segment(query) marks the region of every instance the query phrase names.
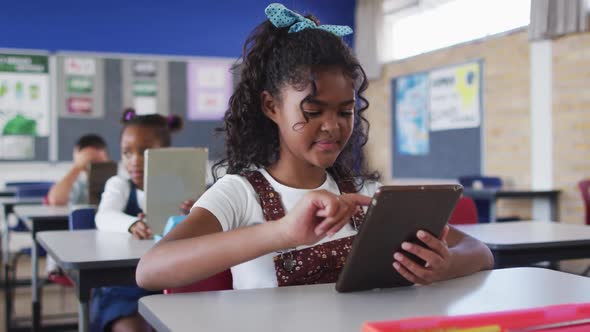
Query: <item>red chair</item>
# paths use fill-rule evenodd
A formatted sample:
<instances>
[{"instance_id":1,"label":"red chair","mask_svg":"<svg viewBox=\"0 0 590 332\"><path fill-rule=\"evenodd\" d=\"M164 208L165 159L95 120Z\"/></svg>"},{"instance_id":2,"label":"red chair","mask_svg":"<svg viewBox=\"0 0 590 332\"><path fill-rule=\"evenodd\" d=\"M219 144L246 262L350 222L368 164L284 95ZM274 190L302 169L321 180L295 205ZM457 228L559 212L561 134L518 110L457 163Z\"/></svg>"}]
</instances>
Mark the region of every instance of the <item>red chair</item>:
<instances>
[{"instance_id":1,"label":"red chair","mask_svg":"<svg viewBox=\"0 0 590 332\"><path fill-rule=\"evenodd\" d=\"M60 272L50 272L47 279L51 282L60 285L64 287L74 287L75 285L73 281L66 275Z\"/></svg>"},{"instance_id":2,"label":"red chair","mask_svg":"<svg viewBox=\"0 0 590 332\"><path fill-rule=\"evenodd\" d=\"M213 276L209 278L195 283L187 286L169 289L164 289L164 294L184 293L193 292L212 291L229 290L233 290L233 281L231 271L228 269Z\"/></svg>"},{"instance_id":3,"label":"red chair","mask_svg":"<svg viewBox=\"0 0 590 332\"><path fill-rule=\"evenodd\" d=\"M452 213L448 223L456 225L461 224L474 224L478 223L478 217L477 208L474 201L470 197L462 196L457 203Z\"/></svg>"},{"instance_id":4,"label":"red chair","mask_svg":"<svg viewBox=\"0 0 590 332\"><path fill-rule=\"evenodd\" d=\"M586 179L579 182L578 185L582 195L585 207L585 223L590 226L590 179Z\"/></svg>"}]
</instances>

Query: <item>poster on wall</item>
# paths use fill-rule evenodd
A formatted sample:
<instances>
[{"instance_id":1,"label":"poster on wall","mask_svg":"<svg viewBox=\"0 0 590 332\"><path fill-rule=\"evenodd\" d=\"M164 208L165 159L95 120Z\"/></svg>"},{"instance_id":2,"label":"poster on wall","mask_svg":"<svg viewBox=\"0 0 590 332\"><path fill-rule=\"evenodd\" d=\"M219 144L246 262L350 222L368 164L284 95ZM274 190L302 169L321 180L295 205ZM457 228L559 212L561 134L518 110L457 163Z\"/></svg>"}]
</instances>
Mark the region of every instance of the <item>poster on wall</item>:
<instances>
[{"instance_id":1,"label":"poster on wall","mask_svg":"<svg viewBox=\"0 0 590 332\"><path fill-rule=\"evenodd\" d=\"M228 107L228 103L233 89L233 77L231 71L234 60L226 59L191 60L187 65L188 109L188 119L193 121L198 120L221 120Z\"/></svg>"},{"instance_id":2,"label":"poster on wall","mask_svg":"<svg viewBox=\"0 0 590 332\"><path fill-rule=\"evenodd\" d=\"M10 135L38 136L43 137L49 135L50 108L48 56L30 55L0 54L0 132L1 136Z\"/></svg>"},{"instance_id":3,"label":"poster on wall","mask_svg":"<svg viewBox=\"0 0 590 332\"><path fill-rule=\"evenodd\" d=\"M94 96L96 88L96 60L91 58L71 57L65 57L64 62L65 86L65 114L67 116L96 117L96 112Z\"/></svg>"},{"instance_id":4,"label":"poster on wall","mask_svg":"<svg viewBox=\"0 0 590 332\"><path fill-rule=\"evenodd\" d=\"M156 61L132 61L132 90L133 106L137 113L141 115L152 114L157 113L158 97L158 85L157 78L158 74L157 69L158 67Z\"/></svg>"},{"instance_id":5,"label":"poster on wall","mask_svg":"<svg viewBox=\"0 0 590 332\"><path fill-rule=\"evenodd\" d=\"M480 89L480 79L481 71L479 62L474 62L430 71L430 130L435 131L470 128L474 128L479 127L481 122L480 115L481 110Z\"/></svg>"},{"instance_id":6,"label":"poster on wall","mask_svg":"<svg viewBox=\"0 0 590 332\"><path fill-rule=\"evenodd\" d=\"M405 155L427 155L429 151L428 105L428 74L414 74L397 79L395 95L396 107L396 140L399 153Z\"/></svg>"}]
</instances>

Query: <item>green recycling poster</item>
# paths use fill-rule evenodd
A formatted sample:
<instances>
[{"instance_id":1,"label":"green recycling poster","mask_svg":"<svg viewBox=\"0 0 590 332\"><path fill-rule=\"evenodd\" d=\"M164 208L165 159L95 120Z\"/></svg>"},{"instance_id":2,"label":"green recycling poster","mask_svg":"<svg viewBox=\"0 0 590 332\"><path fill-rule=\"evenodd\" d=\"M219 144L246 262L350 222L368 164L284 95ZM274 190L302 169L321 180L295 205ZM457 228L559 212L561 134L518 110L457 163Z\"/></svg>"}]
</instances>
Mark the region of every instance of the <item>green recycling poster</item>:
<instances>
[{"instance_id":1,"label":"green recycling poster","mask_svg":"<svg viewBox=\"0 0 590 332\"><path fill-rule=\"evenodd\" d=\"M49 136L50 107L48 57L39 55L0 54L0 129L1 135L41 136Z\"/></svg>"}]
</instances>

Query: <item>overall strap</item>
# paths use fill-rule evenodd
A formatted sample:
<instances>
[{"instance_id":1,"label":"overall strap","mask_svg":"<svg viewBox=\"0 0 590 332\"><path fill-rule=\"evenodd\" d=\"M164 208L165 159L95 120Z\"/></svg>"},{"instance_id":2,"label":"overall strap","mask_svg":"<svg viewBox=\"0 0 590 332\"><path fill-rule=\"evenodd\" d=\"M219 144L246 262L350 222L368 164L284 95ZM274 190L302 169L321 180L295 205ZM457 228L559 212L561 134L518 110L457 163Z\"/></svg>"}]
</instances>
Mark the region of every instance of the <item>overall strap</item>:
<instances>
[{"instance_id":1,"label":"overall strap","mask_svg":"<svg viewBox=\"0 0 590 332\"><path fill-rule=\"evenodd\" d=\"M336 180L339 189L341 194L352 193L356 193L358 192L354 183L354 181L348 180ZM358 212L353 215L351 223L354 228L358 230L362 226L365 216L364 212L361 208Z\"/></svg>"},{"instance_id":2,"label":"overall strap","mask_svg":"<svg viewBox=\"0 0 590 332\"><path fill-rule=\"evenodd\" d=\"M260 200L264 216L267 221L272 221L277 220L285 216L285 211L281 201L280 196L272 187L270 183L266 179L259 171L246 171L240 174L247 179L254 189Z\"/></svg>"},{"instance_id":3,"label":"overall strap","mask_svg":"<svg viewBox=\"0 0 590 332\"><path fill-rule=\"evenodd\" d=\"M264 216L267 221L277 220L285 216L285 211L280 198L280 194L276 192L266 178L258 171L247 171L240 174L247 179L254 189L260 200ZM337 184L341 193L356 193L357 191L353 181L337 181ZM361 209L359 212L352 216L351 224L355 229L361 226L364 219L364 213Z\"/></svg>"},{"instance_id":4,"label":"overall strap","mask_svg":"<svg viewBox=\"0 0 590 332\"><path fill-rule=\"evenodd\" d=\"M138 204L137 195L136 189L137 189L136 185L130 180L129 181L130 189L130 193L127 202L126 206L123 212L126 214L133 216L137 216L138 214L143 212L139 206Z\"/></svg>"}]
</instances>

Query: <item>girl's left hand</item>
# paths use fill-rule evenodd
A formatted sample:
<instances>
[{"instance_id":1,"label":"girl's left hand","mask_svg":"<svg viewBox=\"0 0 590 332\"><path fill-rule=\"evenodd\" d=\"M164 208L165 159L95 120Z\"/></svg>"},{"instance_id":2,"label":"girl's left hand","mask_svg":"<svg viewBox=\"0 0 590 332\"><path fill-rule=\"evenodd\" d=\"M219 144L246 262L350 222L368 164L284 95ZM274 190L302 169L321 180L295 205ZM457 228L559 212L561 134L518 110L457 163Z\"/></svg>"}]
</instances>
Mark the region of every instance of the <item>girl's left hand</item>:
<instances>
[{"instance_id":1,"label":"girl's left hand","mask_svg":"<svg viewBox=\"0 0 590 332\"><path fill-rule=\"evenodd\" d=\"M185 215L188 215L195 202L195 200L194 200L189 199L182 202L179 207L180 211Z\"/></svg>"},{"instance_id":2,"label":"girl's left hand","mask_svg":"<svg viewBox=\"0 0 590 332\"><path fill-rule=\"evenodd\" d=\"M451 274L450 267L453 258L446 241L446 237L449 231L449 226L446 225L439 239L424 231L418 231L417 236L427 247L408 242L402 243L402 249L424 260L426 264L422 266L412 260L406 255L400 252L394 253L394 260L393 267L404 277L412 283L424 285L450 278Z\"/></svg>"},{"instance_id":3,"label":"girl's left hand","mask_svg":"<svg viewBox=\"0 0 590 332\"><path fill-rule=\"evenodd\" d=\"M141 240L146 239L152 239L153 235L151 230L147 224L145 222L145 214L141 213L138 214L138 219L135 223L130 226L129 231L134 237Z\"/></svg>"}]
</instances>

